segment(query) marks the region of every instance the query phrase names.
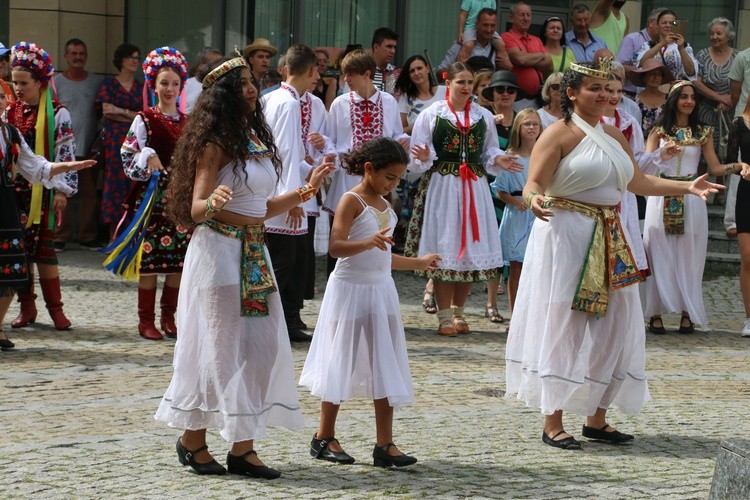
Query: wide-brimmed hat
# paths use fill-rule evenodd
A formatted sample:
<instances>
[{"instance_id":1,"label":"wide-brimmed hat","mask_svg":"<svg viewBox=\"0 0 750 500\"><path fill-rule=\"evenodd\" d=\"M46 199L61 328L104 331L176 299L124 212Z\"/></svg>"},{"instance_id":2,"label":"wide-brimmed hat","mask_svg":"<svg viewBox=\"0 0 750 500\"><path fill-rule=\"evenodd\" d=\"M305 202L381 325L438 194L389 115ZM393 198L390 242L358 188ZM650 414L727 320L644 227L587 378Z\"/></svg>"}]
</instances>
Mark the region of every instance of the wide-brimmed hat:
<instances>
[{"instance_id":1,"label":"wide-brimmed hat","mask_svg":"<svg viewBox=\"0 0 750 500\"><path fill-rule=\"evenodd\" d=\"M630 70L627 73L628 79L635 85L639 87L645 87L645 79L646 73L656 70L660 71L662 75L662 84L668 84L676 79L670 69L659 59L655 58L649 58L651 59L642 60L641 65L638 69Z\"/></svg>"},{"instance_id":2,"label":"wide-brimmed hat","mask_svg":"<svg viewBox=\"0 0 750 500\"><path fill-rule=\"evenodd\" d=\"M513 87L517 89L516 94L516 100L523 97L523 91L517 84L516 76L511 71L505 70L500 70L493 73L488 86L482 90L482 96L489 101L493 100L494 87Z\"/></svg>"},{"instance_id":3,"label":"wide-brimmed hat","mask_svg":"<svg viewBox=\"0 0 750 500\"><path fill-rule=\"evenodd\" d=\"M271 45L270 41L265 38L260 37L254 39L252 43L246 46L243 50L243 54L246 59L254 52L259 50L263 50L269 52L273 58L278 52L277 48Z\"/></svg>"}]
</instances>

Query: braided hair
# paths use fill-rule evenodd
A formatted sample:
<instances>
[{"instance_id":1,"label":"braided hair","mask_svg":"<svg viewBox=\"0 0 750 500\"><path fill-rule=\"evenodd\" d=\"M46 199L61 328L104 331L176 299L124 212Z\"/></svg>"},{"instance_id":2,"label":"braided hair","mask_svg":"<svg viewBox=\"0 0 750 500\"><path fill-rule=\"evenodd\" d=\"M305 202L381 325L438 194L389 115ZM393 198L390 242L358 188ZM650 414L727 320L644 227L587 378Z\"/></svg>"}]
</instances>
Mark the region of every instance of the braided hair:
<instances>
[{"instance_id":1,"label":"braided hair","mask_svg":"<svg viewBox=\"0 0 750 500\"><path fill-rule=\"evenodd\" d=\"M588 76L571 69L568 69L564 74L561 83L561 110L566 124L570 122L574 110L573 101L571 101L567 93L567 89L570 88L576 90L580 89L584 80ZM594 69L599 69L599 65L591 62L587 62L583 63L576 63L582 67L586 67Z\"/></svg>"}]
</instances>

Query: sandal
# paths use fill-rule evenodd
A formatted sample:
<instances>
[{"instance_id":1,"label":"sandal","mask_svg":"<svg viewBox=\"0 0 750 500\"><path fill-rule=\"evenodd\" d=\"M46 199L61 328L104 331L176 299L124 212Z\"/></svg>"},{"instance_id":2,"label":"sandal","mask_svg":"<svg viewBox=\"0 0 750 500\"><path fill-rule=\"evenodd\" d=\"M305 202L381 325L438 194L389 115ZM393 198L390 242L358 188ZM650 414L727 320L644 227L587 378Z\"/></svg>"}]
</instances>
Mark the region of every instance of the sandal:
<instances>
[{"instance_id":1,"label":"sandal","mask_svg":"<svg viewBox=\"0 0 750 500\"><path fill-rule=\"evenodd\" d=\"M440 323L437 333L443 336L448 336L453 337L457 335L457 332L452 319L446 319Z\"/></svg>"},{"instance_id":2,"label":"sandal","mask_svg":"<svg viewBox=\"0 0 750 500\"><path fill-rule=\"evenodd\" d=\"M649 322L648 331L655 334L665 334L666 330L663 324L661 317L652 317ZM660 327L655 325L656 321L660 323Z\"/></svg>"},{"instance_id":3,"label":"sandal","mask_svg":"<svg viewBox=\"0 0 750 500\"><path fill-rule=\"evenodd\" d=\"M694 328L694 323L690 319L689 315L682 315L680 322L680 326L677 333L685 334L689 334L694 333L695 329ZM687 325L684 323L687 322Z\"/></svg>"},{"instance_id":4,"label":"sandal","mask_svg":"<svg viewBox=\"0 0 750 500\"><path fill-rule=\"evenodd\" d=\"M487 306L485 312L485 317L490 319L489 320L494 323L501 323L504 321L504 317L498 312L496 308L491 306Z\"/></svg>"},{"instance_id":5,"label":"sandal","mask_svg":"<svg viewBox=\"0 0 750 500\"><path fill-rule=\"evenodd\" d=\"M428 291L426 288L424 291L424 295L423 299L422 306L425 312L429 314L437 314L437 307L436 302L434 296L434 292Z\"/></svg>"},{"instance_id":6,"label":"sandal","mask_svg":"<svg viewBox=\"0 0 750 500\"><path fill-rule=\"evenodd\" d=\"M456 333L461 334L469 334L470 330L468 325L463 316L453 316L453 325Z\"/></svg>"}]
</instances>

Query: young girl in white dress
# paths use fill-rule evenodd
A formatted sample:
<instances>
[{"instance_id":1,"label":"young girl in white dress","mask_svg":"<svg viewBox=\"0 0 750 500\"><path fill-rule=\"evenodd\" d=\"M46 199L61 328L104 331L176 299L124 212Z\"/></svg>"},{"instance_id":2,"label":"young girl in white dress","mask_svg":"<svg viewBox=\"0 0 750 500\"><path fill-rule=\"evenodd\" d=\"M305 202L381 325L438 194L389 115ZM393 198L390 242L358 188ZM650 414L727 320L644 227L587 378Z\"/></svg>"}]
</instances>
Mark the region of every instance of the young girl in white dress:
<instances>
[{"instance_id":1,"label":"young girl in white dress","mask_svg":"<svg viewBox=\"0 0 750 500\"><path fill-rule=\"evenodd\" d=\"M407 270L435 269L441 258L432 252L419 258L409 258L391 253L393 229L397 221L397 216L384 196L391 192L405 173L409 159L403 147L393 139L381 137L364 143L351 153L341 156L349 174L363 176L362 182L345 194L339 202L331 232L329 251L338 261L328 281L312 343L300 379L300 384L309 387L313 395L322 398L320 425L311 442L311 455L316 458L343 464L353 464L354 458L344 452L335 437L335 421L341 402L355 396L374 399L377 440L373 453L374 465L384 467L413 465L418 459L402 453L393 443L392 428L393 408L413 404L414 396L398 296L390 269Z\"/></svg>"}]
</instances>

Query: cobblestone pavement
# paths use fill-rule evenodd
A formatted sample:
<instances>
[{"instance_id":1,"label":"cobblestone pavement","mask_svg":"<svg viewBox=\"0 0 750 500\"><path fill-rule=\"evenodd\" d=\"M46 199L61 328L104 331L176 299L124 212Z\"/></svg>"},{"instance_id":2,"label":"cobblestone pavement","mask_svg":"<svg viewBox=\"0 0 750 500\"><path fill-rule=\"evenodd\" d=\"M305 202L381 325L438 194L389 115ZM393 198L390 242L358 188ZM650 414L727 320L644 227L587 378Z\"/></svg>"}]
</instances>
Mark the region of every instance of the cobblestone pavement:
<instances>
[{"instance_id":1,"label":"cobblestone pavement","mask_svg":"<svg viewBox=\"0 0 750 500\"><path fill-rule=\"evenodd\" d=\"M100 269L101 255L75 248L60 255L65 307L75 326L71 332L55 332L42 306L36 327L8 331L18 349L0 354L0 495L4 498L182 497L375 498L398 496L406 498L706 498L722 438L749 435L750 341L738 335L743 318L737 278L719 278L703 284L713 331L708 334L647 336L648 368L652 398L639 418L611 411L610 422L637 437L632 445L618 446L586 442L582 451L561 451L541 443L541 416L515 399L502 398L507 323L498 327L482 317L484 294L476 290L466 309L474 334L447 339L434 334L436 320L420 310L422 282L407 273L397 273L417 401L415 405L396 413L395 434L400 448L419 457L418 465L402 470L374 469L370 456L374 440L374 420L371 402L353 401L342 405L337 433L347 451L359 460L353 466L340 466L310 459L307 446L317 424L318 401L302 388L299 393L308 425L301 433L272 428L269 436L255 446L266 463L283 471L282 479L268 482L237 477L200 477L179 466L174 448L179 432L156 423L152 416L171 377L173 341L153 342L141 340L136 331L136 284L124 282ZM221 461L229 446L213 431L208 443ZM302 319L314 325L319 298L307 304ZM568 429L579 437L582 418L571 415L566 420ZM308 347L294 345L298 375ZM666 326L676 328L678 317L665 317ZM14 317L18 307L14 304L5 322ZM504 296L500 296L501 309L507 315Z\"/></svg>"}]
</instances>

